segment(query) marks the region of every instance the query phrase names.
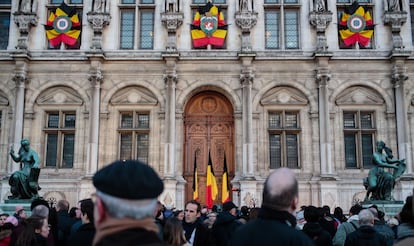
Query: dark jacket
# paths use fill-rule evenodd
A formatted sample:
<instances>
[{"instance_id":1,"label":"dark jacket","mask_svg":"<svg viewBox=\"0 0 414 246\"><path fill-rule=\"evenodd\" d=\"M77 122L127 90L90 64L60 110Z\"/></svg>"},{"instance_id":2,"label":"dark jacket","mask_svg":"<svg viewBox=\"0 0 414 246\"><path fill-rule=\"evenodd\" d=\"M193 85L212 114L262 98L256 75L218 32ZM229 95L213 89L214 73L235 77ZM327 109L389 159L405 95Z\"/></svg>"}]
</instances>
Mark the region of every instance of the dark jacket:
<instances>
[{"instance_id":1,"label":"dark jacket","mask_svg":"<svg viewBox=\"0 0 414 246\"><path fill-rule=\"evenodd\" d=\"M95 246L136 246L140 245L153 246L166 246L159 238L155 232L151 232L140 228L135 229L130 229L119 232L108 236L101 239Z\"/></svg>"},{"instance_id":2,"label":"dark jacket","mask_svg":"<svg viewBox=\"0 0 414 246\"><path fill-rule=\"evenodd\" d=\"M345 242L345 246L386 246L387 244L385 237L376 231L373 226L365 225L361 225L357 230L349 234L346 238Z\"/></svg>"},{"instance_id":3,"label":"dark jacket","mask_svg":"<svg viewBox=\"0 0 414 246\"><path fill-rule=\"evenodd\" d=\"M250 221L246 224L239 227L235 232L231 240L230 245L239 246L244 246L259 245L263 246L270 245L274 246L281 245L286 246L290 245L294 246L301 245L314 245L311 239L302 232L295 229L296 219L292 214L284 211L278 211L263 207L262 207L259 212L258 218L252 221Z\"/></svg>"},{"instance_id":4,"label":"dark jacket","mask_svg":"<svg viewBox=\"0 0 414 246\"><path fill-rule=\"evenodd\" d=\"M212 243L212 238L210 230L199 220L198 220L193 224L189 224L184 221L186 220L183 220L183 228L185 232L186 238L188 241L188 238L192 232L194 228L196 229L194 241L193 246L210 246L214 243ZM187 231L190 229L192 231Z\"/></svg>"},{"instance_id":5,"label":"dark jacket","mask_svg":"<svg viewBox=\"0 0 414 246\"><path fill-rule=\"evenodd\" d=\"M332 244L332 238L330 234L324 229L322 227L319 223L313 222L307 222L304 226L302 230L302 231L306 234L314 241L315 245L320 246L331 246Z\"/></svg>"},{"instance_id":6,"label":"dark jacket","mask_svg":"<svg viewBox=\"0 0 414 246\"><path fill-rule=\"evenodd\" d=\"M67 211L63 211L63 210L57 212L58 226L58 245L66 245L66 242L70 234L70 231L72 226L76 221L75 219L70 217Z\"/></svg>"},{"instance_id":7,"label":"dark jacket","mask_svg":"<svg viewBox=\"0 0 414 246\"><path fill-rule=\"evenodd\" d=\"M67 246L88 246L92 245L93 239L96 231L93 223L86 223L88 224L83 224L79 227L77 231L72 234L68 239L67 244Z\"/></svg>"},{"instance_id":8,"label":"dark jacket","mask_svg":"<svg viewBox=\"0 0 414 246\"><path fill-rule=\"evenodd\" d=\"M219 246L227 246L230 239L234 232L238 227L242 225L241 223L236 216L234 216L228 212L223 212L218 215L216 220L212 228L212 234L215 240L216 245Z\"/></svg>"},{"instance_id":9,"label":"dark jacket","mask_svg":"<svg viewBox=\"0 0 414 246\"><path fill-rule=\"evenodd\" d=\"M387 246L391 246L394 244L395 236L394 232L391 228L390 226L379 220L375 220L374 223L374 229L379 233L384 236L387 242Z\"/></svg>"}]
</instances>

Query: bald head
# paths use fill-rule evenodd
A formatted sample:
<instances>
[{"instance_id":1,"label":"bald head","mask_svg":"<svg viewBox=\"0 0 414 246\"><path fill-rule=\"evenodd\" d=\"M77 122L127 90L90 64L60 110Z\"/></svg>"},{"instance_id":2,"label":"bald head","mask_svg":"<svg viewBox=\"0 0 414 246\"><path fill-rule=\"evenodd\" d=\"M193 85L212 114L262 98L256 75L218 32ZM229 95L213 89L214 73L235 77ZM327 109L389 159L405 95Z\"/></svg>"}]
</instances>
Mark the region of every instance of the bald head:
<instances>
[{"instance_id":1,"label":"bald head","mask_svg":"<svg viewBox=\"0 0 414 246\"><path fill-rule=\"evenodd\" d=\"M265 183L263 194L263 206L278 210L288 211L296 209L296 205L298 196L298 184L297 180L293 171L287 168L280 168L271 173L267 179Z\"/></svg>"}]
</instances>

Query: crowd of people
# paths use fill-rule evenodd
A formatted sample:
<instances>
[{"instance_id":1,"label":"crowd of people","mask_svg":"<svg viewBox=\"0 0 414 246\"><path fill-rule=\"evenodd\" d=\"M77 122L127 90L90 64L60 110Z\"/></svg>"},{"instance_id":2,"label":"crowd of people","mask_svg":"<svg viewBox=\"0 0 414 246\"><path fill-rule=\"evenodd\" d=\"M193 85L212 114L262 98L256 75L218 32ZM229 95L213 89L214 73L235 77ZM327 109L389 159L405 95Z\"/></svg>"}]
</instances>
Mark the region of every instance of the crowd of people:
<instances>
[{"instance_id":1,"label":"crowd of people","mask_svg":"<svg viewBox=\"0 0 414 246\"><path fill-rule=\"evenodd\" d=\"M40 198L32 200L30 217L22 206L16 206L14 215L0 214L0 245L23 246L78 246L135 245L204 246L283 245L333 245L337 246L360 245L414 245L414 217L413 196L408 196L403 207L397 216L389 218L375 205L365 208L358 204L353 205L346 216L340 207L335 207L333 214L330 207L298 206L298 182L293 171L287 168L277 169L268 176L265 182L262 197L262 204L260 208L239 207L231 201L221 204L214 205L211 209L194 200L187 201L183 209L166 207L157 199L164 189L164 184L158 175L149 165L136 161L117 161L99 170L92 179L97 192L89 198L79 201L77 205L71 208L68 201L60 200L54 205Z\"/></svg>"}]
</instances>

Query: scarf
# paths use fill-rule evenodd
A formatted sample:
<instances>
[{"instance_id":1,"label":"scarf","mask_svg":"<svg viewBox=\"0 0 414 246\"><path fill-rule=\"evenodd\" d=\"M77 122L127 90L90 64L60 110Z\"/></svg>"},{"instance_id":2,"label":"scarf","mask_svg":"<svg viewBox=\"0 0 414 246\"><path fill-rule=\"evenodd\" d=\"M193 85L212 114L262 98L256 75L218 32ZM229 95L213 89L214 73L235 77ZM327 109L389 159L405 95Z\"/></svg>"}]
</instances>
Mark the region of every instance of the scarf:
<instances>
[{"instance_id":1,"label":"scarf","mask_svg":"<svg viewBox=\"0 0 414 246\"><path fill-rule=\"evenodd\" d=\"M183 220L182 227L183 225L183 229L185 233L186 240L188 241L191 237L192 233L196 227L198 223L198 220L193 223L188 223L184 221L186 220Z\"/></svg>"},{"instance_id":2,"label":"scarf","mask_svg":"<svg viewBox=\"0 0 414 246\"><path fill-rule=\"evenodd\" d=\"M139 228L157 233L159 229L155 223L153 218L147 218L136 220L138 219L126 218L118 218L106 217L105 221L101 223L96 225L96 233L93 241L93 245L95 245L102 239L109 235L115 234L115 233L129 229L135 228Z\"/></svg>"},{"instance_id":3,"label":"scarf","mask_svg":"<svg viewBox=\"0 0 414 246\"><path fill-rule=\"evenodd\" d=\"M284 223L292 227L295 227L296 225L296 219L293 215L286 211L280 211L269 208L265 206L262 206L259 211L258 217L260 218L267 219L282 221Z\"/></svg>"}]
</instances>

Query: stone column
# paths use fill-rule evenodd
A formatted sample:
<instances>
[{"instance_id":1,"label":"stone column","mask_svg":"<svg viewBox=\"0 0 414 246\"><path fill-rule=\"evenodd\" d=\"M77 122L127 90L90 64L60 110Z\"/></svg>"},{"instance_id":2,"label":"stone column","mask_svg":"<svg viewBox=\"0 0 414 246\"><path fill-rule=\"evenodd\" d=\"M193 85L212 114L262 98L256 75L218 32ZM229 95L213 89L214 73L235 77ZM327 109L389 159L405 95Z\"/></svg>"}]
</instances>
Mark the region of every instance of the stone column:
<instances>
[{"instance_id":1,"label":"stone column","mask_svg":"<svg viewBox=\"0 0 414 246\"><path fill-rule=\"evenodd\" d=\"M322 58L318 58L318 65L316 77L316 80L318 84L319 106L319 134L320 139L319 143L320 153L321 176L332 175L333 171L332 162L331 164L332 156L332 145L330 139L330 131L329 102L328 82L329 82L331 75L328 68L328 58L324 57Z\"/></svg>"},{"instance_id":2,"label":"stone column","mask_svg":"<svg viewBox=\"0 0 414 246\"><path fill-rule=\"evenodd\" d=\"M404 83L408 79L407 68L404 63L404 61L398 60L395 61L392 73L392 82L394 86L394 95L396 115L396 129L397 133L398 153L398 159L406 159L407 169L405 173L412 173L412 166L411 145L409 139L408 120L406 102L406 95Z\"/></svg>"},{"instance_id":3,"label":"stone column","mask_svg":"<svg viewBox=\"0 0 414 246\"><path fill-rule=\"evenodd\" d=\"M250 179L254 178L253 146L253 126L252 122L253 118L252 109L252 86L254 78L254 73L252 65L252 61L254 56L249 56L241 56L242 64L242 70L240 76L240 80L242 88L242 127L243 157L242 162L243 170L243 174L244 178Z\"/></svg>"},{"instance_id":4,"label":"stone column","mask_svg":"<svg viewBox=\"0 0 414 246\"><path fill-rule=\"evenodd\" d=\"M89 137L87 159L88 167L87 171L87 175L93 175L98 169L99 145L99 139L100 117L100 98L101 84L103 81L103 77L100 62L94 61L93 60L89 78L91 85L92 93L92 99L91 101L89 118L90 124Z\"/></svg>"},{"instance_id":5,"label":"stone column","mask_svg":"<svg viewBox=\"0 0 414 246\"><path fill-rule=\"evenodd\" d=\"M25 99L25 89L28 82L27 75L27 65L25 61L16 61L16 65L15 74L12 80L15 82L16 86L15 108L14 119L14 125L13 148L17 152L20 147L20 142L23 137L23 131ZM20 170L19 164L13 164L11 168L12 168L12 172Z\"/></svg>"},{"instance_id":6,"label":"stone column","mask_svg":"<svg viewBox=\"0 0 414 246\"><path fill-rule=\"evenodd\" d=\"M165 121L166 129L166 138L167 136L165 147L165 160L164 177L174 178L175 174L175 168L176 138L175 134L176 124L175 116L176 110L176 90L177 76L175 67L177 56L164 56L167 67L164 77L166 89L166 117Z\"/></svg>"}]
</instances>

